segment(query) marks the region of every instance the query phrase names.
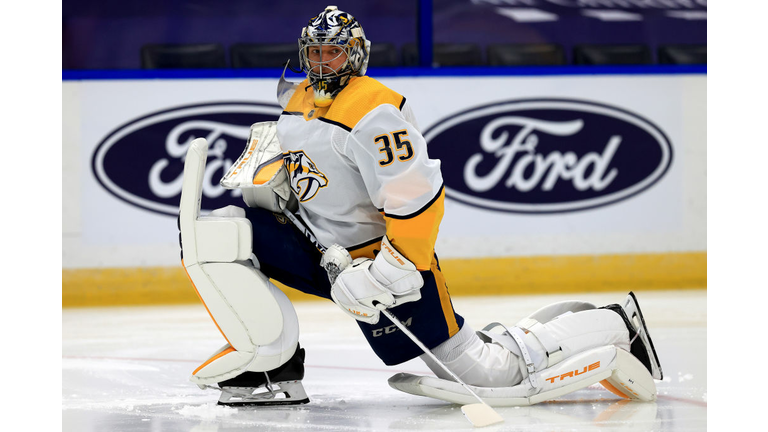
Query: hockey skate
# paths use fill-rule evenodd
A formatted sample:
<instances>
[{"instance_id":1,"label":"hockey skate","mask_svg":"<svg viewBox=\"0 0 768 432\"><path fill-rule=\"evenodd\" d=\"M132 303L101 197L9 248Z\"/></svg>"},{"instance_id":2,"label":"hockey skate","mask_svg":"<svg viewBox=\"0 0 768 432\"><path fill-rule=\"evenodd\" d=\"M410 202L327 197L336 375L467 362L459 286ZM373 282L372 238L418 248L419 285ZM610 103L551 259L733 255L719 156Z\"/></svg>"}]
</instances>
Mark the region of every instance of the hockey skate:
<instances>
[{"instance_id":1,"label":"hockey skate","mask_svg":"<svg viewBox=\"0 0 768 432\"><path fill-rule=\"evenodd\" d=\"M304 404L310 402L301 382L304 376L304 366L305 350L297 346L296 352L290 360L278 368L265 372L246 372L234 378L218 383L222 393L218 401L218 405L237 406L284 405Z\"/></svg>"},{"instance_id":2,"label":"hockey skate","mask_svg":"<svg viewBox=\"0 0 768 432\"><path fill-rule=\"evenodd\" d=\"M630 337L631 353L644 364L655 380L659 380L663 379L663 372L655 349L638 303L636 297L633 292L629 292L628 296L621 305L612 304L604 307L618 313L624 320L630 332Z\"/></svg>"}]
</instances>

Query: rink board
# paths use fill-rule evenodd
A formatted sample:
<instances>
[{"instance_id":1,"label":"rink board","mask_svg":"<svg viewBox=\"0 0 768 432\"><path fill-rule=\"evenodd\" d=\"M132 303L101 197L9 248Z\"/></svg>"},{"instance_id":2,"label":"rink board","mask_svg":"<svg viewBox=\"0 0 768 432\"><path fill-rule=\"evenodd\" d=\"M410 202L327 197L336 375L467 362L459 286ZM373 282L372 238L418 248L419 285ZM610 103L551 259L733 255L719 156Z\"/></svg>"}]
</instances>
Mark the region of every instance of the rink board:
<instances>
[{"instance_id":1,"label":"rink board","mask_svg":"<svg viewBox=\"0 0 768 432\"><path fill-rule=\"evenodd\" d=\"M640 290L699 289L706 287L706 253L670 253L666 254L638 254L618 256L516 257L482 259L454 259L441 262L451 296L488 296L493 295L598 292ZM198 303L199 299L180 265L176 267L86 269L64 269L62 306L67 307ZM321 300L321 298L308 295L275 282L292 301Z\"/></svg>"},{"instance_id":2,"label":"rink board","mask_svg":"<svg viewBox=\"0 0 768 432\"><path fill-rule=\"evenodd\" d=\"M379 80L405 96L413 108L432 157L441 159L447 199L436 248L453 295L515 293L639 286L665 288L706 287L706 73L602 73L559 75L387 76ZM282 109L275 102L276 77L156 78L126 77L122 79L84 79L63 81L63 305L168 303L194 301L180 266L176 220L183 155L190 138L205 136L211 142L202 204L205 210L243 202L237 192L224 191L216 184L226 168L240 155L250 123L275 119Z\"/></svg>"}]
</instances>

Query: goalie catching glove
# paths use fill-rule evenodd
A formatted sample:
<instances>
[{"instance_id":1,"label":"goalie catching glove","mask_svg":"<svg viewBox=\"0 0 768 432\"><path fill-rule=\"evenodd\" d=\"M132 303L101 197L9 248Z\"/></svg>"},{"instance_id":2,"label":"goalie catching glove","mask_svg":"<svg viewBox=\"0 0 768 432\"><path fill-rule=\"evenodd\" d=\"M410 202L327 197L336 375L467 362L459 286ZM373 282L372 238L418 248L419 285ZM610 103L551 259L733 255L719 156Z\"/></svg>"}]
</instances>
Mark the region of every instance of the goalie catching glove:
<instances>
[{"instance_id":1,"label":"goalie catching glove","mask_svg":"<svg viewBox=\"0 0 768 432\"><path fill-rule=\"evenodd\" d=\"M382 241L382 249L375 259L363 258L356 259L340 273L332 285L331 294L333 301L346 312L358 320L371 324L378 324L380 312L375 305L381 303L388 307L391 307L421 299L420 289L424 283L423 279L415 265L396 250L385 236Z\"/></svg>"},{"instance_id":2,"label":"goalie catching glove","mask_svg":"<svg viewBox=\"0 0 768 432\"><path fill-rule=\"evenodd\" d=\"M241 189L244 202L251 208L262 208L277 213L281 213L287 208L291 209L297 205L296 200L291 191L287 172L283 163L283 153L277 137L277 121L255 123L251 126L249 139L243 152L236 162L232 165L221 180L220 185L227 189Z\"/></svg>"}]
</instances>

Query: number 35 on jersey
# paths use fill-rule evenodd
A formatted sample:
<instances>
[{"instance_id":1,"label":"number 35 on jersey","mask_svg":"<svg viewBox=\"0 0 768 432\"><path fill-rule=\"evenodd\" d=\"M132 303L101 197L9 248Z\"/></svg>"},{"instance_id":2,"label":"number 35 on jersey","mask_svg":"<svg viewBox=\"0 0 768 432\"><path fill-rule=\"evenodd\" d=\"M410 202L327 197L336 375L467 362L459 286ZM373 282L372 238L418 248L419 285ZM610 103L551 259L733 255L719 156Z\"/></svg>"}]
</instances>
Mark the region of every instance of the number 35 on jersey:
<instances>
[{"instance_id":1,"label":"number 35 on jersey","mask_svg":"<svg viewBox=\"0 0 768 432\"><path fill-rule=\"evenodd\" d=\"M411 143L408 139L408 132L406 128L402 130L395 131L380 135L374 138L374 142L379 146L379 153L383 153L383 158L377 162L383 167L392 164L395 160L405 162L413 158L414 155Z\"/></svg>"}]
</instances>

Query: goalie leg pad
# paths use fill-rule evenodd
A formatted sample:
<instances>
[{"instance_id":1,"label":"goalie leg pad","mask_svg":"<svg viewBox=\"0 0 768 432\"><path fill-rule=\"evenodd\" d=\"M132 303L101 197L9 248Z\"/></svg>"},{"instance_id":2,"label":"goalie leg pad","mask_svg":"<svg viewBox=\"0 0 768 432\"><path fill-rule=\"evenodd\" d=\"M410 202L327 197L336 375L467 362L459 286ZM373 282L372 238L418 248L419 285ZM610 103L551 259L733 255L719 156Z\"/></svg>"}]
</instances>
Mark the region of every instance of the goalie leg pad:
<instances>
[{"instance_id":1,"label":"goalie leg pad","mask_svg":"<svg viewBox=\"0 0 768 432\"><path fill-rule=\"evenodd\" d=\"M528 319L528 328L515 327L509 328L497 323L490 325L476 335L466 323L458 333L432 350L435 355L452 371L468 384L484 387L503 387L515 385L532 375L531 383L535 388L541 384L537 372L553 366L571 356L590 349L607 346L616 346L629 350L627 329L619 315L607 310L596 309L573 313L565 313L544 324ZM420 356L439 378L450 379L440 366L434 364L425 356ZM504 329L503 333L489 331L496 326Z\"/></svg>"},{"instance_id":2,"label":"goalie leg pad","mask_svg":"<svg viewBox=\"0 0 768 432\"><path fill-rule=\"evenodd\" d=\"M200 217L200 205L205 164L209 145L205 139L199 137L190 144L185 163L179 219L179 227L181 232L182 262L189 278L211 317L228 343L195 371L190 380L200 385L213 384L236 376L246 371L263 371L273 369L288 361L295 352L298 341L298 321L291 302L250 261L252 250L252 227L241 208L226 208L207 217Z\"/></svg>"},{"instance_id":3,"label":"goalie leg pad","mask_svg":"<svg viewBox=\"0 0 768 432\"><path fill-rule=\"evenodd\" d=\"M541 384L538 388L532 386L528 378L518 385L507 387L490 387L468 386L490 406L526 406L553 399L600 382L605 382L619 390L622 396L633 400L650 401L655 399L656 391L653 379L641 363L630 354L619 348L608 346L584 351L538 373ZM469 404L477 401L461 385L453 381L433 377L399 373L389 379L389 385L393 388L410 394L434 398L458 404Z\"/></svg>"},{"instance_id":4,"label":"goalie leg pad","mask_svg":"<svg viewBox=\"0 0 768 432\"><path fill-rule=\"evenodd\" d=\"M188 274L207 310L228 343L195 371L190 379L197 384L211 384L232 378L246 371L262 371L271 370L285 363L296 350L299 335L298 320L292 305L285 295L257 270L249 265L237 263L210 263L187 267Z\"/></svg>"},{"instance_id":5,"label":"goalie leg pad","mask_svg":"<svg viewBox=\"0 0 768 432\"><path fill-rule=\"evenodd\" d=\"M657 392L653 376L649 373L644 364L637 359L634 355L618 348L617 353L617 365L611 376L600 382L606 389L619 396L630 400L651 401L656 400Z\"/></svg>"},{"instance_id":6,"label":"goalie leg pad","mask_svg":"<svg viewBox=\"0 0 768 432\"><path fill-rule=\"evenodd\" d=\"M540 371L553 366L563 360L581 352L595 348L607 346L615 346L629 351L629 338L628 331L621 317L611 311L600 309L595 309L573 313L567 312L543 324L529 318L524 320L525 327L514 327L509 329L495 322L478 333L485 341L499 344L523 360L523 377L527 377L532 370ZM503 333L490 332L491 329L498 326L505 328Z\"/></svg>"},{"instance_id":7,"label":"goalie leg pad","mask_svg":"<svg viewBox=\"0 0 768 432\"><path fill-rule=\"evenodd\" d=\"M541 323L546 323L559 316L568 313L573 313L597 308L594 304L576 300L570 300L553 303L543 307L531 314L520 322L524 322L529 319L531 319Z\"/></svg>"}]
</instances>

